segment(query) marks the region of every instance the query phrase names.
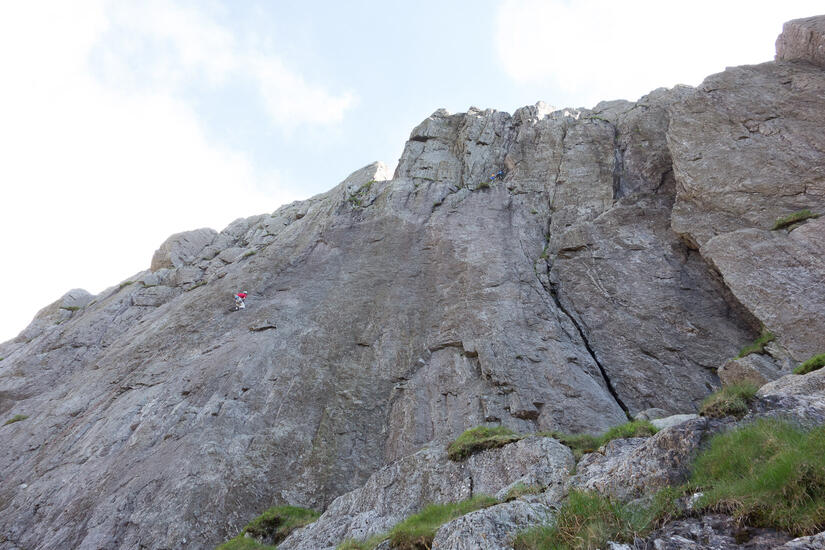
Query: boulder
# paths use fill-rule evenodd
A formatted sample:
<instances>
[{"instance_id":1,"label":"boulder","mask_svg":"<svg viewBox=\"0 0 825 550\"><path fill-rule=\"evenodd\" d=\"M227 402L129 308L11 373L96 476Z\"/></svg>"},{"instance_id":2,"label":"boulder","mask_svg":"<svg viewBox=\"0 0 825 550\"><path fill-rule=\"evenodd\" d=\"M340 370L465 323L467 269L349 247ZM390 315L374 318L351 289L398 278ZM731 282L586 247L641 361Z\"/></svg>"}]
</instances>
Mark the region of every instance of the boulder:
<instances>
[{"instance_id":1,"label":"boulder","mask_svg":"<svg viewBox=\"0 0 825 550\"><path fill-rule=\"evenodd\" d=\"M763 386L758 390L757 395L760 399L758 405L758 414L765 414L772 416L792 417L795 421L811 425L819 425L825 423L825 368L803 375L789 374Z\"/></svg>"},{"instance_id":2,"label":"boulder","mask_svg":"<svg viewBox=\"0 0 825 550\"><path fill-rule=\"evenodd\" d=\"M814 535L796 538L779 547L778 550L820 550L825 547L825 531Z\"/></svg>"},{"instance_id":3,"label":"boulder","mask_svg":"<svg viewBox=\"0 0 825 550\"><path fill-rule=\"evenodd\" d=\"M706 418L697 418L663 430L648 438L615 439L606 444L601 451L584 455L577 465L576 472L570 483L571 488L596 491L604 495L627 501L652 494L664 487L681 483L685 480L689 466L709 426Z\"/></svg>"},{"instance_id":4,"label":"boulder","mask_svg":"<svg viewBox=\"0 0 825 550\"><path fill-rule=\"evenodd\" d=\"M151 271L156 271L163 268L181 267L194 261L200 254L202 250L214 240L217 234L215 230L206 228L174 234L166 240L154 254L151 263Z\"/></svg>"},{"instance_id":5,"label":"boulder","mask_svg":"<svg viewBox=\"0 0 825 550\"><path fill-rule=\"evenodd\" d=\"M825 211L825 136L821 131L825 121L822 99L825 95L825 79L821 68L806 64L770 63L732 68L709 77L686 100L672 104L667 135L677 187L677 196L672 215L672 228L695 247L703 245L715 236L747 228L770 230L777 219L799 210L808 209L821 213Z\"/></svg>"},{"instance_id":6,"label":"boulder","mask_svg":"<svg viewBox=\"0 0 825 550\"><path fill-rule=\"evenodd\" d=\"M783 26L783 30L776 42L776 60L793 62L800 61L807 62L825 68L825 17L820 16L798 19L786 22Z\"/></svg>"},{"instance_id":7,"label":"boulder","mask_svg":"<svg viewBox=\"0 0 825 550\"><path fill-rule=\"evenodd\" d=\"M702 247L701 252L718 269L727 285L743 305L753 312L797 363L825 350L825 318L821 313L825 308L825 262L822 255L822 244L825 240L825 218L811 220L790 232L749 229L730 232L711 239Z\"/></svg>"},{"instance_id":8,"label":"boulder","mask_svg":"<svg viewBox=\"0 0 825 550\"><path fill-rule=\"evenodd\" d=\"M534 496L497 505L470 513L444 524L436 533L432 547L441 550L489 550L512 549L512 540L518 532L536 525L550 523L553 517L555 508L549 505L546 499L541 496Z\"/></svg>"},{"instance_id":9,"label":"boulder","mask_svg":"<svg viewBox=\"0 0 825 550\"><path fill-rule=\"evenodd\" d=\"M65 309L74 310L84 308L93 300L94 296L84 289L73 289L66 293L60 300L60 308Z\"/></svg>"},{"instance_id":10,"label":"boulder","mask_svg":"<svg viewBox=\"0 0 825 550\"><path fill-rule=\"evenodd\" d=\"M677 415L674 415L662 418L650 420L652 425L659 430L664 430L691 420L697 419L699 415L693 414L681 414Z\"/></svg>"},{"instance_id":11,"label":"boulder","mask_svg":"<svg viewBox=\"0 0 825 550\"><path fill-rule=\"evenodd\" d=\"M669 416L669 414L666 410L659 408L650 408L642 411L638 413L634 416L634 420L652 420L662 418Z\"/></svg>"},{"instance_id":12,"label":"boulder","mask_svg":"<svg viewBox=\"0 0 825 550\"><path fill-rule=\"evenodd\" d=\"M768 354L753 353L744 357L732 359L717 370L722 385L730 385L745 382L750 382L760 386L791 372L791 368L784 368Z\"/></svg>"}]
</instances>

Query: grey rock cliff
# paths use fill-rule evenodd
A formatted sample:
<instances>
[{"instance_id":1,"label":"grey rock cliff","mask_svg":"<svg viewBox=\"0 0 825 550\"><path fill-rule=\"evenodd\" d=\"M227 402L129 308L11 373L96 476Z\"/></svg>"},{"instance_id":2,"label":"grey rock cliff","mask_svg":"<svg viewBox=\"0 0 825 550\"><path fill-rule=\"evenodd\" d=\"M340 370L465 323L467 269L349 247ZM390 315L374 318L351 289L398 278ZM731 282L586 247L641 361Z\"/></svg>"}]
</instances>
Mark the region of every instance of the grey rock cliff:
<instances>
[{"instance_id":1,"label":"grey rock cliff","mask_svg":"<svg viewBox=\"0 0 825 550\"><path fill-rule=\"evenodd\" d=\"M20 413L29 418L0 428L0 548L209 548L224 540L267 507L283 503L358 514L399 502L358 488L407 463L411 480L422 456L469 427L497 423L525 433L547 430L597 433L655 407L662 415L691 412L720 383L716 371L767 327L778 337L767 349L779 375L791 364L823 351L823 220L770 232L776 218L801 209L825 211L825 74L817 56L822 18L786 26L777 61L711 75L699 88L658 89L634 103L614 100L589 109L552 110L541 103L509 113L471 108L467 113L436 112L413 130L392 180L380 162L360 169L325 194L231 223L221 232L203 229L171 236L159 249L146 270L95 296L76 290L42 310L18 337L0 346L0 421ZM647 467L662 482L675 477L694 446L690 437L665 445L667 434L695 424L695 420L670 428L650 441L588 460L582 484L635 495L646 490L634 471ZM410 510L426 501L501 489L530 470L487 469L487 476L431 458L447 486L422 490ZM786 405L815 422L822 408L783 379L759 401L767 415ZM479 514L455 526L529 523L532 513L520 504ZM233 292L248 290L247 310L229 313ZM669 470L659 451L679 458Z\"/></svg>"}]
</instances>

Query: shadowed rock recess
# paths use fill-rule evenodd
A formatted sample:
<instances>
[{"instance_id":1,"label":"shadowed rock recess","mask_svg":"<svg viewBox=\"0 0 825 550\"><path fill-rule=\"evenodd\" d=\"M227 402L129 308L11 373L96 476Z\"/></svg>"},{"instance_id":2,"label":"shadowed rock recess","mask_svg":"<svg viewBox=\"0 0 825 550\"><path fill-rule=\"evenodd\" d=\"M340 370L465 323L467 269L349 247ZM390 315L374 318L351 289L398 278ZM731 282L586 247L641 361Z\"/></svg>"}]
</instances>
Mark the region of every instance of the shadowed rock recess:
<instances>
[{"instance_id":1,"label":"shadowed rock recess","mask_svg":"<svg viewBox=\"0 0 825 550\"><path fill-rule=\"evenodd\" d=\"M438 533L439 548L483 547L469 538L489 529L484 548L506 547L514 529L546 520L560 497L573 457L550 438L530 438L457 466L443 458L443 443L477 424L503 425L521 433L552 431L600 433L650 408L669 414L696 412L699 402L720 385L716 371L767 329L776 337L760 357L760 379L774 379L814 354L825 352L825 220L813 218L773 231L776 219L803 209L825 215L825 17L789 22L778 42L777 60L711 75L697 88L658 89L636 101L606 101L591 109L552 109L541 103L509 113L471 108L466 114L437 111L413 130L393 176L379 162L358 170L327 193L233 223L221 232L201 229L171 236L157 251L148 269L95 296L76 289L42 310L18 337L0 345L0 423L18 414L29 418L0 427L0 549L211 548L237 533L249 520L276 503L331 511L287 540L285 548L334 547L343 537L378 533L430 501L446 501L505 489L523 475L549 492L478 511ZM705 426L703 419L655 440L613 443L603 456L586 457L574 484L629 498L650 491L639 468L657 468L656 486L678 479ZM248 291L247 310L228 312L233 292ZM657 447L679 457L678 465L655 455Z\"/></svg>"}]
</instances>

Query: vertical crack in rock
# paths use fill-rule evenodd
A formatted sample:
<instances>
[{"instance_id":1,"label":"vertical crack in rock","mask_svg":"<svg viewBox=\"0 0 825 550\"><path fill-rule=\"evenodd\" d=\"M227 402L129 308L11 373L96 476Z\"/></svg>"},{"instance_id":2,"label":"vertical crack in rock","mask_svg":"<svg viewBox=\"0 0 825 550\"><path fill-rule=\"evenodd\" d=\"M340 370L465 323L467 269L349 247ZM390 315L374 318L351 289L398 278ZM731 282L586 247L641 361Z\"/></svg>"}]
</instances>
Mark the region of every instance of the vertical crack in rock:
<instances>
[{"instance_id":1,"label":"vertical crack in rock","mask_svg":"<svg viewBox=\"0 0 825 550\"><path fill-rule=\"evenodd\" d=\"M614 399L624 412L628 419L632 421L632 416L627 407L621 399L611 381L605 368L598 358L588 339L587 335L575 316L570 313L559 298L557 286L550 279L550 272L552 268L550 262L547 262L547 284L542 281L542 285L552 298L556 306L572 323L579 335L586 349L599 369L608 390Z\"/></svg>"},{"instance_id":2,"label":"vertical crack in rock","mask_svg":"<svg viewBox=\"0 0 825 550\"><path fill-rule=\"evenodd\" d=\"M609 123L612 128L614 133L614 156L613 179L613 199L614 203L624 195L623 187L624 165L624 152L619 141L620 132L617 126Z\"/></svg>"},{"instance_id":3,"label":"vertical crack in rock","mask_svg":"<svg viewBox=\"0 0 825 550\"><path fill-rule=\"evenodd\" d=\"M540 284L551 297L558 310L562 312L570 321L575 328L587 351L599 369L608 390L616 402L624 412L628 419L633 420L629 410L618 394L606 370L593 349L583 328L574 315L569 312L560 299L557 286L552 281L551 273L552 267L552 262L549 256L544 259L546 266L546 281L539 276ZM564 157L564 143L567 133L567 125L564 125L561 142L561 155L557 166L549 208L549 214L545 232L545 250L549 249L552 227L552 223L556 190L559 176ZM623 170L621 153L618 144L618 130L614 127L616 163L614 167L614 199L616 192L616 185L620 183Z\"/></svg>"}]
</instances>

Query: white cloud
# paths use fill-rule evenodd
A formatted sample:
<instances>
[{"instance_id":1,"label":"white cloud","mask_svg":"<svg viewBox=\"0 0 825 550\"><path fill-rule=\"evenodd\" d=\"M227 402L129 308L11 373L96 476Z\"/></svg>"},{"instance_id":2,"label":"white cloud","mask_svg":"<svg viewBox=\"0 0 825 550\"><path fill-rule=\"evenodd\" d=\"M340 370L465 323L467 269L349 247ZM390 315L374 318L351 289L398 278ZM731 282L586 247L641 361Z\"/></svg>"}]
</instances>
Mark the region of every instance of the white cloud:
<instances>
[{"instance_id":1,"label":"white cloud","mask_svg":"<svg viewBox=\"0 0 825 550\"><path fill-rule=\"evenodd\" d=\"M113 26L107 34L107 46L113 46L123 54L105 59L106 74L111 78L119 79L140 77L144 86L150 81L153 86L172 90L184 86L202 76L210 86L225 85L234 78L243 78L253 83L272 122L283 130L289 131L303 124L325 125L340 123L346 111L355 105L356 100L352 92L331 93L322 87L308 83L300 74L286 67L280 57L252 38L242 39L197 11L156 0L151 2L111 4ZM137 76L132 69L134 58L140 58L145 64Z\"/></svg>"},{"instance_id":2,"label":"white cloud","mask_svg":"<svg viewBox=\"0 0 825 550\"><path fill-rule=\"evenodd\" d=\"M0 273L0 342L16 335L39 309L75 286L96 292L148 267L153 251L170 233L205 226L221 228L234 218L272 210L284 202L298 198L281 187L277 173L261 173L248 156L211 140L196 112L176 92L181 71L201 71L211 82L220 82L251 67L241 62L233 36L219 26L180 15L176 8L154 10L149 27L138 27L133 39L144 40L154 32L172 44L177 53L166 66L150 63L156 81L150 86L135 86L130 67L111 50L108 62L120 71L116 87L110 78L102 81L90 70L89 60L109 32L120 24L104 2L57 2L47 5L11 1L0 6L0 178L0 246L4 266ZM329 104L323 121L308 115L300 104L285 107L275 119L286 124L328 122L342 115L341 99L304 84L309 97ZM262 56L256 62L277 61L271 56ZM261 87L276 85L260 77Z\"/></svg>"},{"instance_id":3,"label":"white cloud","mask_svg":"<svg viewBox=\"0 0 825 550\"><path fill-rule=\"evenodd\" d=\"M691 2L665 2L653 0L616 1L507 0L500 5L496 21L496 46L500 62L510 78L523 83L540 83L559 87L581 104L589 106L600 100L622 98L633 100L655 88L683 83L697 85L704 77L728 66L770 61L774 54L774 41L784 21L822 12L821 1L760 2L695 0Z\"/></svg>"}]
</instances>

